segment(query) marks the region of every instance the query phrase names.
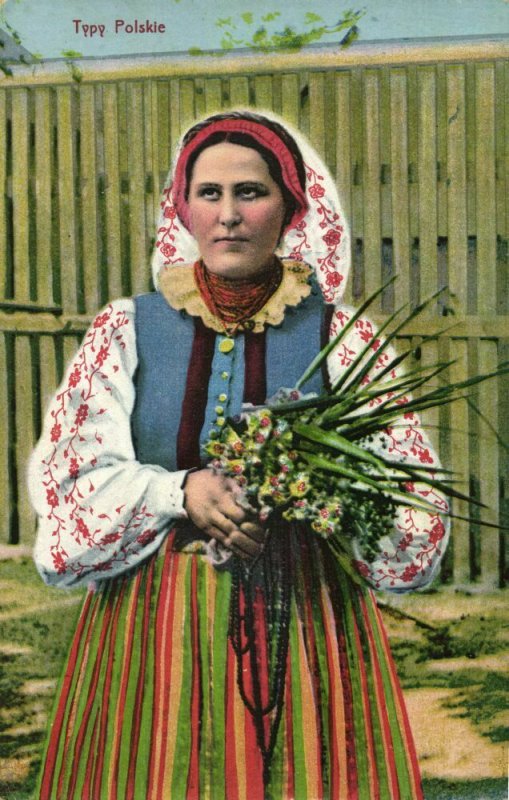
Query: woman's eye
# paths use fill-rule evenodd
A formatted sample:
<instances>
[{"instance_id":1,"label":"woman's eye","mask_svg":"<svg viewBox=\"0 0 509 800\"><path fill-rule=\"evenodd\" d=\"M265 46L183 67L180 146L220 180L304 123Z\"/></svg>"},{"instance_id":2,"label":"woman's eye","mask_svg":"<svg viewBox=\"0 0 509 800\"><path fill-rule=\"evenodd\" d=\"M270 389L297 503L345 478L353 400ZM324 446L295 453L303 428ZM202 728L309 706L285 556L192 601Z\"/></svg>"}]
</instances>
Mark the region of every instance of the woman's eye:
<instances>
[{"instance_id":1,"label":"woman's eye","mask_svg":"<svg viewBox=\"0 0 509 800\"><path fill-rule=\"evenodd\" d=\"M237 193L238 196L245 200L253 200L259 197L265 196L268 193L260 186L245 185L238 188Z\"/></svg>"},{"instance_id":2,"label":"woman's eye","mask_svg":"<svg viewBox=\"0 0 509 800\"><path fill-rule=\"evenodd\" d=\"M215 187L211 186L209 187L202 187L199 192L199 197L201 197L210 200L214 200L218 199L220 195L219 190Z\"/></svg>"}]
</instances>

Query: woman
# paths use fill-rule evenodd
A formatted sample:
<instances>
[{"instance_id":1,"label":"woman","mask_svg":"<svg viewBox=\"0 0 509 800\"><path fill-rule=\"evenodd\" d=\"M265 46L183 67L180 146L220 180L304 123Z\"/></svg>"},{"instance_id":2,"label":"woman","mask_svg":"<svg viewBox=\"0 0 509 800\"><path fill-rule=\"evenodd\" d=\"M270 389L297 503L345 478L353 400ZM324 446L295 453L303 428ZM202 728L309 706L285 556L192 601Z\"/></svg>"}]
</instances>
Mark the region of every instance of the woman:
<instances>
[{"instance_id":1,"label":"woman","mask_svg":"<svg viewBox=\"0 0 509 800\"><path fill-rule=\"evenodd\" d=\"M327 555L320 541L302 525L262 524L235 482L207 468L202 445L217 436L225 420L293 385L328 335L334 335L350 313L338 303L348 267L348 236L332 180L310 145L273 118L245 112L212 116L190 129L182 141L169 184L164 190L154 260L158 293L112 303L94 321L49 410L44 431L31 463L32 497L41 520L34 558L44 579L52 585L75 586L92 582L73 642L52 725L41 782L41 798L173 798L403 798L421 797L418 769L402 697L375 602L368 587L403 590L423 585L435 575L445 531L438 516L401 508L377 558L368 562L354 541L352 559L366 581L366 589L351 581ZM434 458L414 416L408 414L402 427L388 432L387 445L397 456L432 463ZM330 355L326 380L335 380L361 346L374 337L370 321L361 319L340 351ZM322 378L315 377L306 390L319 391Z\"/></svg>"}]
</instances>

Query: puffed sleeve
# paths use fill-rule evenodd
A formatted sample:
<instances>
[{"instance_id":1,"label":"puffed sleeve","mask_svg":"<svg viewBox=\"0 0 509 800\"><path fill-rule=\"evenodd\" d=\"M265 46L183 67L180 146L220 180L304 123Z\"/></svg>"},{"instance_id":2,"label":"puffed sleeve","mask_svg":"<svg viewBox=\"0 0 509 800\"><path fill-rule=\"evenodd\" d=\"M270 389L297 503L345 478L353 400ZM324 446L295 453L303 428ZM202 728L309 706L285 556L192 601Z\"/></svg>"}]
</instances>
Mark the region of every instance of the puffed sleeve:
<instances>
[{"instance_id":1,"label":"puffed sleeve","mask_svg":"<svg viewBox=\"0 0 509 800\"><path fill-rule=\"evenodd\" d=\"M38 516L38 529L34 557L40 574L48 584L69 587L115 576L136 566L159 548L173 521L187 516L183 506L182 485L186 472L169 472L156 465L141 464L136 459L132 440L130 418L135 400L133 378L137 365L133 301L124 299L110 304L95 318L47 411L41 437L29 463L28 480L31 499Z\"/></svg>"},{"instance_id":2,"label":"puffed sleeve","mask_svg":"<svg viewBox=\"0 0 509 800\"><path fill-rule=\"evenodd\" d=\"M448 540L449 528L447 517L448 505L443 495L427 485L408 482L406 489L417 497L436 507L436 513L419 510L405 506L399 506L395 515L393 528L381 542L379 554L373 559L365 558L357 542L353 539L354 564L359 572L374 588L398 592L406 591L427 585L436 574ZM404 396L398 400L402 409L401 418L377 437L373 445L376 450L392 461L440 467L439 461L416 414L403 408L410 398ZM380 349L380 340L376 338L376 330L372 322L367 317L360 317L343 341L328 357L328 368L332 384L348 368L357 354L369 343L371 353ZM353 314L353 309L339 305L335 310L331 322L330 336L335 338ZM371 375L385 368L396 352L391 348L381 352L372 370ZM396 376L388 373L387 381ZM367 375L366 384L372 378Z\"/></svg>"}]
</instances>

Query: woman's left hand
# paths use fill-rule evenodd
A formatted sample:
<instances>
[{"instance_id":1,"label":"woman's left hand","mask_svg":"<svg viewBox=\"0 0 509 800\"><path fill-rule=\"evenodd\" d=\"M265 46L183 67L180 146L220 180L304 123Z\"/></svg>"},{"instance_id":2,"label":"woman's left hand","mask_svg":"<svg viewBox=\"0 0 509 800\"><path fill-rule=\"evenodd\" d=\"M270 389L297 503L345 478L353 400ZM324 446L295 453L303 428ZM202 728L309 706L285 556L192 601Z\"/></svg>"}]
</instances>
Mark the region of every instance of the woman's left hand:
<instances>
[{"instance_id":1,"label":"woman's left hand","mask_svg":"<svg viewBox=\"0 0 509 800\"><path fill-rule=\"evenodd\" d=\"M218 541L241 558L255 559L261 552L266 536L266 531L261 525L255 514L251 513L239 503L242 491L235 481L207 468L188 473L184 488L185 508L191 521L201 530Z\"/></svg>"}]
</instances>

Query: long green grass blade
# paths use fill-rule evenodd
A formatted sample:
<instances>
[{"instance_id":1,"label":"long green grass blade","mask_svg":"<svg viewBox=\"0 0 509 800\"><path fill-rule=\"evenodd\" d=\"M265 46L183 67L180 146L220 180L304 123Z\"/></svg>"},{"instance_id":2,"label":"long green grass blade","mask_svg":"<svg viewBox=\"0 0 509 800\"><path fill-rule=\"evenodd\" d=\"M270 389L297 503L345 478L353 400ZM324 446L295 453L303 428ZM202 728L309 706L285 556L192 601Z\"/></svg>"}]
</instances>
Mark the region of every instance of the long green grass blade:
<instances>
[{"instance_id":1,"label":"long green grass blade","mask_svg":"<svg viewBox=\"0 0 509 800\"><path fill-rule=\"evenodd\" d=\"M292 428L297 434L312 441L338 451L346 455L380 468L384 466L383 462L372 452L353 443L336 433L329 431L325 432L319 427L315 425L309 425L301 423L295 423Z\"/></svg>"},{"instance_id":2,"label":"long green grass blade","mask_svg":"<svg viewBox=\"0 0 509 800\"><path fill-rule=\"evenodd\" d=\"M382 354L389 346L398 333L402 330L444 291L440 289L429 298L415 308L388 334L374 353L358 371L355 371L362 361L367 348L363 348L360 354L332 387L333 392L337 391L346 384L354 371L353 383L358 385L370 371ZM406 307L406 304L391 315L388 320L379 327L375 337L368 344L368 349L372 348L373 340L378 339L384 331L392 322Z\"/></svg>"},{"instance_id":3,"label":"long green grass blade","mask_svg":"<svg viewBox=\"0 0 509 800\"><path fill-rule=\"evenodd\" d=\"M374 302L379 295L395 281L396 277L393 276L377 290L369 296L366 300L353 315L337 336L324 347L313 360L299 379L296 384L296 388L300 389L313 375L321 366L324 361L332 351L341 341L368 307Z\"/></svg>"}]
</instances>

